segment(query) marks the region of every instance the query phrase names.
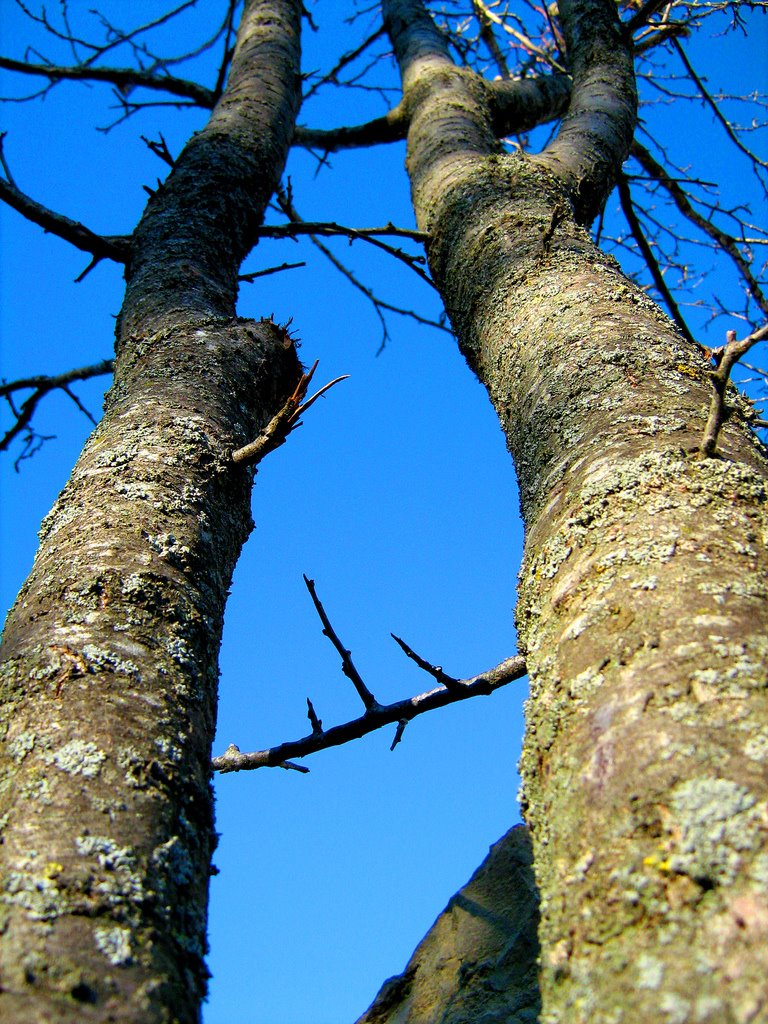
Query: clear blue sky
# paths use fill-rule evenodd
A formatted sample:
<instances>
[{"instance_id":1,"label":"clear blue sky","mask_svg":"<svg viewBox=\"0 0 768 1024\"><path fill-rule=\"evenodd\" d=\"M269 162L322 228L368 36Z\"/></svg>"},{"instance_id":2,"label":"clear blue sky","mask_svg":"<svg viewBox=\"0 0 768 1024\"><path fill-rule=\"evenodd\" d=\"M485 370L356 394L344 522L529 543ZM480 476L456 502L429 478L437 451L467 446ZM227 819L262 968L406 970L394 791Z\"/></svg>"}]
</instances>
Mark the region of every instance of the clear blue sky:
<instances>
[{"instance_id":1,"label":"clear blue sky","mask_svg":"<svg viewBox=\"0 0 768 1024\"><path fill-rule=\"evenodd\" d=\"M429 688L429 679L407 662L388 636L391 629L452 674L471 675L514 653L513 605L522 538L512 466L484 391L466 368L451 336L391 315L391 339L380 357L381 328L371 307L307 242L260 245L244 270L306 258L308 265L243 287L239 314L294 319L306 364L319 358L318 383L347 372L351 377L314 407L300 430L260 467L252 502L257 526L239 565L226 620L217 753L231 742L252 750L306 733L305 698L310 695L326 726L355 716L360 708L312 609L301 576L312 576L333 621L377 699L388 702ZM213 973L205 1024L349 1024L365 1009L385 977L398 972L447 899L468 878L491 844L518 818L516 762L521 742L523 687L514 684L502 692L419 719L408 727L402 744L390 754L391 729L309 759L310 775L269 769L217 779L218 875L212 883L210 967ZM131 231L145 202L142 183L153 184L165 169L138 138L163 132L174 154L205 115L152 109L104 136L93 128L110 120L108 88L64 85L36 104L4 104L0 111L6 154L19 186L35 198L107 234ZM0 324L4 378L62 370L111 355L113 320L121 301L121 269L103 263L78 286L71 283L88 259L3 207ZM8 608L31 563L37 526L63 484L90 426L67 398L47 399L36 422L39 432L59 435L17 474L7 454L1 461L2 608ZM290 164L297 208L306 219L412 226L402 146L338 155L317 176L315 159L297 152ZM711 119L690 111L682 124L671 106L643 111L658 122L681 162L707 157L702 176L715 175L738 197L753 184L736 172L720 136L701 146ZM384 299L437 315L435 295L403 267L358 244L333 246ZM375 25L372 14L346 27L349 5L335 0L313 10L321 33L305 33L305 70L327 65ZM377 96L328 90L300 118L317 126L360 121L383 109ZM731 38L713 43L718 75L736 91L757 85L767 19L760 19L760 35L740 59L730 57ZM29 28L11 0L2 0L1 54L22 57ZM164 3L110 1L101 7L123 25L157 15ZM203 4L174 30L176 40L201 38L199 25L219 4ZM691 322L709 344L720 344L728 323L721 321L708 337L694 311ZM99 410L100 384L77 388L93 412ZM707 283L727 296L730 282L711 277ZM1 76L0 95L10 93L9 76ZM67 60L50 45L45 54Z\"/></svg>"}]
</instances>

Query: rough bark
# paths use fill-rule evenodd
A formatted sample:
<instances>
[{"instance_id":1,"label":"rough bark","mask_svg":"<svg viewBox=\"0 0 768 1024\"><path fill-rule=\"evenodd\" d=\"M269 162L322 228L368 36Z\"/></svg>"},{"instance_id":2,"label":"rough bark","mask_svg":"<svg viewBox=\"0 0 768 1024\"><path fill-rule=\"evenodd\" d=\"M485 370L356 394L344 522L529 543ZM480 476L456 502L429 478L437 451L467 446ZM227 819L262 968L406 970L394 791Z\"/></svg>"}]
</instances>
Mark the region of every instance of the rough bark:
<instances>
[{"instance_id":1,"label":"rough bark","mask_svg":"<svg viewBox=\"0 0 768 1024\"><path fill-rule=\"evenodd\" d=\"M533 876L530 838L525 826L516 826L497 842L469 881L450 901L417 948L402 974L387 980L369 1009L356 1024L466 1024L471 1021L486 1024L533 1024L538 1018L540 1003L537 975L538 944L536 931L538 897Z\"/></svg>"},{"instance_id":2,"label":"rough bark","mask_svg":"<svg viewBox=\"0 0 768 1024\"><path fill-rule=\"evenodd\" d=\"M251 472L232 465L231 452L253 438L295 387L300 367L290 339L272 321L253 322L236 318L237 271L281 174L299 102L299 35L301 4L295 0L251 0L244 9L228 85L207 126L190 141L166 183L151 201L132 238L113 387L107 396L105 416L88 441L65 489L42 526L40 553L7 621L2 654L2 759L0 763L0 1016L6 1022L82 1021L193 1022L206 984L205 927L210 856L215 842L209 778L222 614L234 564L250 529Z\"/></svg>"},{"instance_id":3,"label":"rough bark","mask_svg":"<svg viewBox=\"0 0 768 1024\"><path fill-rule=\"evenodd\" d=\"M736 397L715 459L697 453L711 392L706 359L581 229L607 195L630 141L634 104L631 71L610 2L560 3L574 71L574 97L564 132L540 158L498 155L481 93L467 73L451 67L441 42L407 0L384 4L411 113L407 161L419 227L429 233L428 258L463 350L499 413L519 475L526 539L517 617L531 682L522 770L541 901L543 1023L604 1024L635 1020L743 1024L768 1018L765 978L768 974L768 798L767 597L768 475L764 451L744 424Z\"/></svg>"}]
</instances>

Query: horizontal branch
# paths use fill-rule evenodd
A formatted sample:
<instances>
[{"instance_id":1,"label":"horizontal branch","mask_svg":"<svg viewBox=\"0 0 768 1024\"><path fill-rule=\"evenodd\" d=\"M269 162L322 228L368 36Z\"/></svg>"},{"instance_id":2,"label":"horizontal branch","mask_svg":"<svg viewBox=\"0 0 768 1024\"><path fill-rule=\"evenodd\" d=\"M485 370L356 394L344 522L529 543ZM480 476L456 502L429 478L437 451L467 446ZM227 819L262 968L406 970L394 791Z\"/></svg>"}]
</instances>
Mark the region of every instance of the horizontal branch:
<instances>
[{"instance_id":1,"label":"horizontal branch","mask_svg":"<svg viewBox=\"0 0 768 1024\"><path fill-rule=\"evenodd\" d=\"M107 258L119 263L127 262L130 251L130 239L126 236L102 236L90 230L81 223L49 209L32 199L7 180L0 178L0 199L17 211L28 220L38 225L47 232L58 236L82 251L88 252L98 259Z\"/></svg>"},{"instance_id":2,"label":"horizontal branch","mask_svg":"<svg viewBox=\"0 0 768 1024\"><path fill-rule=\"evenodd\" d=\"M0 397L6 400L15 418L14 424L0 439L0 451L6 450L17 436L24 430L28 428L38 404L50 392L57 389L64 390L81 410L89 415L69 389L69 385L75 382L111 373L113 369L113 360L109 359L96 364L70 370L57 375L38 375L0 383ZM18 408L14 401L14 396L17 392L30 389L33 391Z\"/></svg>"},{"instance_id":3,"label":"horizontal branch","mask_svg":"<svg viewBox=\"0 0 768 1024\"><path fill-rule=\"evenodd\" d=\"M197 105L206 109L212 109L216 99L213 91L195 82L170 76L158 75L152 71L140 69L95 67L90 65L61 66L46 64L36 64L0 57L0 69L46 78L53 83L61 80L102 82L114 85L123 93L132 87L141 87L192 100Z\"/></svg>"},{"instance_id":4,"label":"horizontal branch","mask_svg":"<svg viewBox=\"0 0 768 1024\"><path fill-rule=\"evenodd\" d=\"M428 238L428 234L414 229L400 228L390 223L381 227L367 228L352 228L333 222L312 222L297 220L287 224L277 225L263 225L255 230L259 236L277 239L292 238L298 235L343 236L353 239L375 240L376 236L390 236L407 238L424 243Z\"/></svg>"},{"instance_id":5,"label":"horizontal branch","mask_svg":"<svg viewBox=\"0 0 768 1024\"><path fill-rule=\"evenodd\" d=\"M407 723L420 714L479 695L486 695L526 674L525 659L520 655L507 659L488 671L464 680L446 675L441 668L432 665L418 655L402 639L391 635L410 659L440 682L437 688L385 706L378 702L361 677L351 658L351 653L340 640L316 592L314 581L304 576L304 580L323 626L323 634L329 639L341 658L343 673L350 679L365 707L364 715L325 731L311 700L307 698L308 712L312 733L298 740L285 742L274 747L245 754L232 743L222 755L213 759L212 770L224 773L266 767L281 767L306 772L307 768L293 763L290 758L303 756L351 741L390 724L398 724L391 750L400 742Z\"/></svg>"},{"instance_id":6,"label":"horizontal branch","mask_svg":"<svg viewBox=\"0 0 768 1024\"><path fill-rule=\"evenodd\" d=\"M526 674L525 660L520 654L504 661L488 671L467 679L457 680L457 685L451 689L441 686L413 697L387 705L378 705L356 719L320 732L316 731L299 740L285 742L277 746L249 753L240 752L233 744L211 763L213 770L223 773L281 766L290 758L300 757L357 739L384 726L409 721L421 714L479 695L487 695Z\"/></svg>"},{"instance_id":7,"label":"horizontal branch","mask_svg":"<svg viewBox=\"0 0 768 1024\"><path fill-rule=\"evenodd\" d=\"M361 148L405 139L408 126L408 122L403 105L399 104L385 115L356 126L345 126L332 129L315 129L303 126L296 126L293 143L306 149L318 149L328 153L348 148Z\"/></svg>"},{"instance_id":8,"label":"horizontal branch","mask_svg":"<svg viewBox=\"0 0 768 1024\"><path fill-rule=\"evenodd\" d=\"M569 103L572 83L569 74L556 73L535 78L483 82L486 88L495 131L499 136L526 131L564 115ZM361 124L330 129L315 129L297 126L293 144L329 153L348 148L359 148L403 140L407 135L409 120L405 106L401 103L382 116Z\"/></svg>"}]
</instances>

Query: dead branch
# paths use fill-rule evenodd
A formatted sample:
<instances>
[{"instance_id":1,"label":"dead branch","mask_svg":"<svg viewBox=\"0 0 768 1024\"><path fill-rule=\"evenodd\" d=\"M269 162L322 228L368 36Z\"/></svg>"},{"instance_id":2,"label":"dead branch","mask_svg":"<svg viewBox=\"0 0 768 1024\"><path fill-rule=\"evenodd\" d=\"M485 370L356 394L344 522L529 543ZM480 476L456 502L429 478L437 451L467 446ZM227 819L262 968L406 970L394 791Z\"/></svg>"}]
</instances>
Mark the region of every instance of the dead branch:
<instances>
[{"instance_id":1,"label":"dead branch","mask_svg":"<svg viewBox=\"0 0 768 1024\"><path fill-rule=\"evenodd\" d=\"M53 390L62 389L86 416L93 421L93 418L69 388L73 382L111 373L113 369L113 359L88 366L78 368L56 375L38 375L0 384L0 397L5 399L15 419L13 426L6 432L0 441L0 451L5 451L21 432L28 429L37 407L42 399ZM15 405L14 397L18 391L33 390L20 406ZM27 446L36 436L33 432L27 440Z\"/></svg>"},{"instance_id":2,"label":"dead branch","mask_svg":"<svg viewBox=\"0 0 768 1024\"><path fill-rule=\"evenodd\" d=\"M631 154L651 177L657 181L668 193L680 213L716 243L732 260L762 312L768 316L768 300L763 291L749 264L740 251L738 241L701 214L694 208L690 199L681 186L652 155L649 151L635 139L631 148Z\"/></svg>"},{"instance_id":3,"label":"dead branch","mask_svg":"<svg viewBox=\"0 0 768 1024\"><path fill-rule=\"evenodd\" d=\"M726 391L731 371L736 362L750 350L755 344L768 338L768 323L745 338L737 341L735 331L727 331L727 344L719 349L713 350L711 354L718 364L716 370L710 372L713 390L708 419L699 449L703 455L710 457L714 456L721 427L727 416L725 400Z\"/></svg>"},{"instance_id":4,"label":"dead branch","mask_svg":"<svg viewBox=\"0 0 768 1024\"><path fill-rule=\"evenodd\" d=\"M343 375L336 378L325 385L309 399L301 404L319 362L315 361L308 373L303 374L293 393L256 439L248 444L234 451L231 457L234 464L254 467L268 454L283 444L294 429L301 425L299 417L332 387L350 375Z\"/></svg>"},{"instance_id":5,"label":"dead branch","mask_svg":"<svg viewBox=\"0 0 768 1024\"><path fill-rule=\"evenodd\" d=\"M168 75L160 75L153 71L133 68L115 68L95 67L84 64L72 66L64 66L49 64L36 64L0 57L0 69L46 78L52 83L64 80L77 81L89 81L109 83L115 86L125 95L131 88L140 87L192 100L195 105L205 109L212 109L215 103L215 96L213 91L195 82Z\"/></svg>"},{"instance_id":6,"label":"dead branch","mask_svg":"<svg viewBox=\"0 0 768 1024\"><path fill-rule=\"evenodd\" d=\"M697 344L686 323L666 283L662 272L650 245L643 231L635 211L628 182L626 176L622 174L618 179L617 188L623 213L657 289L666 304L672 318L685 338L692 344Z\"/></svg>"},{"instance_id":7,"label":"dead branch","mask_svg":"<svg viewBox=\"0 0 768 1024\"><path fill-rule=\"evenodd\" d=\"M379 704L360 676L352 661L351 656L333 629L323 606L316 594L313 580L303 577L323 624L323 631L342 658L342 670L352 682L366 709L363 716L324 730L311 701L307 699L308 711L312 732L303 738L245 754L233 743L222 755L212 760L212 770L224 773L276 766L307 772L308 768L291 762L289 758L300 757L352 741L391 723L397 726L391 750L400 742L407 723L423 713L479 695L487 695L526 674L525 659L520 655L507 659L488 671L467 679L453 679L418 656L401 640L395 638L400 646L416 664L433 675L438 672L451 683L450 687L444 682L435 689L386 705Z\"/></svg>"},{"instance_id":8,"label":"dead branch","mask_svg":"<svg viewBox=\"0 0 768 1024\"><path fill-rule=\"evenodd\" d=\"M90 230L81 223L49 209L25 194L9 180L0 177L0 198L27 219L41 227L46 231L63 239L82 251L88 252L99 259L107 258L119 263L127 262L130 250L130 239L125 236L102 236Z\"/></svg>"}]
</instances>

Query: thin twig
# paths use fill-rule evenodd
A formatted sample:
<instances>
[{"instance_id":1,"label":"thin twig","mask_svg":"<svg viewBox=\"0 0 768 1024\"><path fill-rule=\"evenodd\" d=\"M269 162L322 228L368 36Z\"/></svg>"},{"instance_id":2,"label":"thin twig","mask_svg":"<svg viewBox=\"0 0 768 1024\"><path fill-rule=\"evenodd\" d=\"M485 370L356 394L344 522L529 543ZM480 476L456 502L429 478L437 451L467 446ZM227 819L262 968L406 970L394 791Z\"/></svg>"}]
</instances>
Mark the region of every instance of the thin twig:
<instances>
[{"instance_id":1,"label":"thin twig","mask_svg":"<svg viewBox=\"0 0 768 1024\"><path fill-rule=\"evenodd\" d=\"M380 706L360 675L351 658L351 652L345 648L332 626L323 606L317 595L314 581L304 575L303 578L312 600L323 625L323 633L330 640L342 659L342 672L350 679L366 709L366 713L377 710Z\"/></svg>"},{"instance_id":2,"label":"thin twig","mask_svg":"<svg viewBox=\"0 0 768 1024\"><path fill-rule=\"evenodd\" d=\"M342 55L336 65L325 75L320 79L312 84L306 91L303 96L304 103L324 85L329 83L338 84L338 73L364 53L366 49L384 34L384 28L382 24L356 48Z\"/></svg>"},{"instance_id":3,"label":"thin twig","mask_svg":"<svg viewBox=\"0 0 768 1024\"><path fill-rule=\"evenodd\" d=\"M657 290L666 304L672 318L685 338L692 344L697 344L686 323L665 281L661 270L650 245L643 231L635 211L629 186L625 176L621 174L617 182L617 188L622 209L632 234L650 272Z\"/></svg>"},{"instance_id":4,"label":"thin twig","mask_svg":"<svg viewBox=\"0 0 768 1024\"><path fill-rule=\"evenodd\" d=\"M460 681L454 677L447 675L443 670L441 666L435 666L428 662L419 655L404 641L398 636L391 632L392 637L409 659L413 660L421 669L427 672L434 677L436 681L444 685L449 689L455 689L460 685Z\"/></svg>"},{"instance_id":5,"label":"thin twig","mask_svg":"<svg viewBox=\"0 0 768 1024\"><path fill-rule=\"evenodd\" d=\"M280 265L267 268L262 270L249 273L238 276L238 282L253 283L256 279L286 270L305 267L306 263L303 261L291 263L285 262Z\"/></svg>"}]
</instances>

